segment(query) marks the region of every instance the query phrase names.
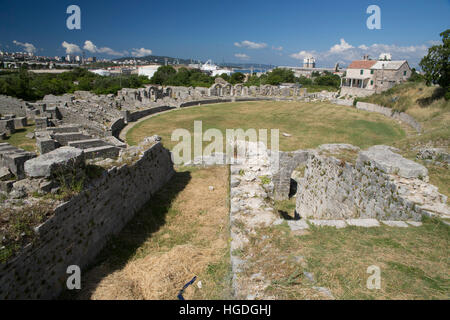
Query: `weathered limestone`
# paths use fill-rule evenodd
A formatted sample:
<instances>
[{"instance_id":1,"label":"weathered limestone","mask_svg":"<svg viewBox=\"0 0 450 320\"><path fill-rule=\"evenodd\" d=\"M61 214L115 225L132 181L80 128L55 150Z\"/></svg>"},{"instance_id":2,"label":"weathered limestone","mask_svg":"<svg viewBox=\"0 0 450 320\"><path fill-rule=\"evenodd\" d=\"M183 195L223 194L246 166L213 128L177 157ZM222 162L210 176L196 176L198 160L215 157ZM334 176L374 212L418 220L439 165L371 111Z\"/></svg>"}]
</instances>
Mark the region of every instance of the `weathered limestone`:
<instances>
[{"instance_id":1,"label":"weathered limestone","mask_svg":"<svg viewBox=\"0 0 450 320\"><path fill-rule=\"evenodd\" d=\"M0 132L4 132L8 134L12 134L15 133L15 128L14 119L3 119L5 120L0 120Z\"/></svg>"},{"instance_id":2,"label":"weathered limestone","mask_svg":"<svg viewBox=\"0 0 450 320\"><path fill-rule=\"evenodd\" d=\"M359 153L355 164L340 160L338 155L331 156L322 154L318 151L310 153L308 159L305 170L304 178L299 181L297 197L297 211L304 219L322 220L375 219L386 221L420 221L424 214L433 215L450 216L450 212L446 204L447 198L438 192L437 188L427 183L428 179L426 168L391 151L392 148L384 146L375 146ZM318 148L330 150L330 146Z\"/></svg>"},{"instance_id":3,"label":"weathered limestone","mask_svg":"<svg viewBox=\"0 0 450 320\"><path fill-rule=\"evenodd\" d=\"M78 132L74 132L76 133L57 133L53 135L53 137L60 145L64 146L68 146L70 141L71 142L83 140L88 140L93 138L89 136Z\"/></svg>"},{"instance_id":4,"label":"weathered limestone","mask_svg":"<svg viewBox=\"0 0 450 320\"><path fill-rule=\"evenodd\" d=\"M36 130L45 130L48 126L48 121L47 117L37 117L36 116L35 121Z\"/></svg>"},{"instance_id":5,"label":"weathered limestone","mask_svg":"<svg viewBox=\"0 0 450 320\"><path fill-rule=\"evenodd\" d=\"M362 227L379 227L380 225L380 223L375 219L349 219L345 221L347 222L346 223L351 226Z\"/></svg>"},{"instance_id":6,"label":"weathered limestone","mask_svg":"<svg viewBox=\"0 0 450 320\"><path fill-rule=\"evenodd\" d=\"M57 148L57 144L55 140L47 138L37 138L36 141L37 148L39 152L41 155L44 154L48 153L56 149Z\"/></svg>"},{"instance_id":7,"label":"weathered limestone","mask_svg":"<svg viewBox=\"0 0 450 320\"><path fill-rule=\"evenodd\" d=\"M53 134L66 133L77 133L80 131L80 127L77 125L65 125L63 126L55 127L51 127L47 128L47 131Z\"/></svg>"},{"instance_id":8,"label":"weathered limestone","mask_svg":"<svg viewBox=\"0 0 450 320\"><path fill-rule=\"evenodd\" d=\"M121 230L130 220L151 198L162 187L170 180L174 173L169 151L163 148L161 144L157 144L148 149L142 150L142 155L130 165L115 167L106 171L86 189L68 201L49 209L52 217L41 225L35 228L37 236L35 241L22 249L17 255L5 263L0 265L0 300L13 299L54 299L66 288L65 281L60 281L67 278L67 267L71 265L79 265L84 273L84 268L91 264L110 238ZM43 182L38 187L40 188L47 183Z\"/></svg>"},{"instance_id":9,"label":"weathered limestone","mask_svg":"<svg viewBox=\"0 0 450 320\"><path fill-rule=\"evenodd\" d=\"M290 190L291 180L292 175L295 169L306 164L309 155L309 151L301 150L293 152L280 152L279 158L279 162L277 165L279 169L275 171L272 168L273 174L273 182L275 186L275 200L283 200L288 199L289 194Z\"/></svg>"},{"instance_id":10,"label":"weathered limestone","mask_svg":"<svg viewBox=\"0 0 450 320\"><path fill-rule=\"evenodd\" d=\"M237 252L249 243L249 235L254 234L259 227L270 226L275 222L276 216L273 212L271 203L267 200L273 197L273 188L272 177L270 167L270 161L265 148L262 144L249 143L247 151L243 159L237 159L237 164L231 165L231 189L230 194L231 200L230 204L231 242L231 258L233 277L233 288L235 292L235 297L239 299L246 299L250 297L261 299L265 299L264 289L269 284L261 286L261 283L255 279L246 275L245 271L247 258L238 255Z\"/></svg>"},{"instance_id":11,"label":"weathered limestone","mask_svg":"<svg viewBox=\"0 0 450 320\"><path fill-rule=\"evenodd\" d=\"M4 181L12 179L14 177L10 170L6 167L0 167L0 181Z\"/></svg>"},{"instance_id":12,"label":"weathered limestone","mask_svg":"<svg viewBox=\"0 0 450 320\"><path fill-rule=\"evenodd\" d=\"M15 129L20 129L24 128L28 125L27 118L25 117L20 117L18 118L14 118L14 123Z\"/></svg>"},{"instance_id":13,"label":"weathered limestone","mask_svg":"<svg viewBox=\"0 0 450 320\"><path fill-rule=\"evenodd\" d=\"M105 146L95 147L84 149L85 158L88 159L107 158L114 159L118 158L121 150L122 149L114 146L106 145Z\"/></svg>"},{"instance_id":14,"label":"weathered limestone","mask_svg":"<svg viewBox=\"0 0 450 320\"><path fill-rule=\"evenodd\" d=\"M7 143L0 143L0 167L5 167L9 169L17 178L21 179L25 177L24 167L24 163L30 159L36 157L36 154L17 148L12 146Z\"/></svg>"},{"instance_id":15,"label":"weathered limestone","mask_svg":"<svg viewBox=\"0 0 450 320\"><path fill-rule=\"evenodd\" d=\"M68 142L68 146L77 148L85 150L86 149L100 147L109 146L105 141L98 139L89 139L85 140L80 140L72 141Z\"/></svg>"},{"instance_id":16,"label":"weathered limestone","mask_svg":"<svg viewBox=\"0 0 450 320\"><path fill-rule=\"evenodd\" d=\"M428 170L423 166L413 161L404 158L400 155L391 151L390 147L384 146L374 146L365 151L360 153L360 161L369 161L373 164L379 169L389 174L395 174L401 177L408 178L425 178L428 174Z\"/></svg>"},{"instance_id":17,"label":"weathered limestone","mask_svg":"<svg viewBox=\"0 0 450 320\"><path fill-rule=\"evenodd\" d=\"M25 163L25 172L28 177L50 177L57 174L61 174L68 170L79 168L84 164L84 155L82 150L70 147L63 147L42 155Z\"/></svg>"},{"instance_id":18,"label":"weathered limestone","mask_svg":"<svg viewBox=\"0 0 450 320\"><path fill-rule=\"evenodd\" d=\"M381 106L374 104L362 102L357 102L356 107L357 109L372 112L379 113L391 118L398 120L407 124L414 128L418 133L422 132L422 128L420 124L414 118L407 114L402 112L398 112L386 107Z\"/></svg>"},{"instance_id":19,"label":"weathered limestone","mask_svg":"<svg viewBox=\"0 0 450 320\"><path fill-rule=\"evenodd\" d=\"M450 164L450 154L443 148L435 148L425 147L419 149L417 155L417 159L423 160L437 164Z\"/></svg>"},{"instance_id":20,"label":"weathered limestone","mask_svg":"<svg viewBox=\"0 0 450 320\"><path fill-rule=\"evenodd\" d=\"M0 114L14 114L21 117L26 116L26 104L23 100L8 96L2 95L0 95Z\"/></svg>"},{"instance_id":21,"label":"weathered limestone","mask_svg":"<svg viewBox=\"0 0 450 320\"><path fill-rule=\"evenodd\" d=\"M334 100L330 100L330 102L337 105L348 106L353 106L354 102L354 100L348 99L332 99Z\"/></svg>"}]
</instances>

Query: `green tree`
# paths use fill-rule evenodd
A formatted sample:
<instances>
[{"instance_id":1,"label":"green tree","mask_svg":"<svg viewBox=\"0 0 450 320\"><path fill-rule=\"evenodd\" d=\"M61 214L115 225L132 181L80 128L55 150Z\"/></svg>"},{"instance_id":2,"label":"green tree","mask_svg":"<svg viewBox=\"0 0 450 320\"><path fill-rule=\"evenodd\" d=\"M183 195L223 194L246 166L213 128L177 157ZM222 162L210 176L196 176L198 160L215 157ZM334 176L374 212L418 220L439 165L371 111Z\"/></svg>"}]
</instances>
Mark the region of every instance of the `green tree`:
<instances>
[{"instance_id":1,"label":"green tree","mask_svg":"<svg viewBox=\"0 0 450 320\"><path fill-rule=\"evenodd\" d=\"M450 55L450 28L440 34L442 38L442 44L433 46L428 50L428 54L421 60L420 65L425 73L425 79L428 85L435 83L440 85L444 89L445 99L450 101L450 63L449 59Z\"/></svg>"},{"instance_id":2,"label":"green tree","mask_svg":"<svg viewBox=\"0 0 450 320\"><path fill-rule=\"evenodd\" d=\"M245 75L244 74L240 72L236 72L231 75L230 80L229 82L234 85L236 84L243 83L245 79Z\"/></svg>"},{"instance_id":3,"label":"green tree","mask_svg":"<svg viewBox=\"0 0 450 320\"><path fill-rule=\"evenodd\" d=\"M273 70L271 71L273 72L269 72L267 76L267 82L265 83L272 85L278 85L282 83L294 83L296 82L296 78L293 71L292 70L277 68Z\"/></svg>"},{"instance_id":4,"label":"green tree","mask_svg":"<svg viewBox=\"0 0 450 320\"><path fill-rule=\"evenodd\" d=\"M410 82L421 82L425 80L425 77L423 75L419 74L415 68L412 68L412 72L410 78L407 80Z\"/></svg>"},{"instance_id":5,"label":"green tree","mask_svg":"<svg viewBox=\"0 0 450 320\"><path fill-rule=\"evenodd\" d=\"M219 77L228 82L230 82L230 76L228 74L224 73L219 76L214 77L217 78Z\"/></svg>"},{"instance_id":6,"label":"green tree","mask_svg":"<svg viewBox=\"0 0 450 320\"><path fill-rule=\"evenodd\" d=\"M167 80L172 76L173 76L178 72L171 66L162 66L161 68L160 66L151 79L152 84L164 85Z\"/></svg>"},{"instance_id":7,"label":"green tree","mask_svg":"<svg viewBox=\"0 0 450 320\"><path fill-rule=\"evenodd\" d=\"M340 78L338 75L334 75L330 73L314 78L314 84L321 86L328 86L338 88L340 87Z\"/></svg>"}]
</instances>

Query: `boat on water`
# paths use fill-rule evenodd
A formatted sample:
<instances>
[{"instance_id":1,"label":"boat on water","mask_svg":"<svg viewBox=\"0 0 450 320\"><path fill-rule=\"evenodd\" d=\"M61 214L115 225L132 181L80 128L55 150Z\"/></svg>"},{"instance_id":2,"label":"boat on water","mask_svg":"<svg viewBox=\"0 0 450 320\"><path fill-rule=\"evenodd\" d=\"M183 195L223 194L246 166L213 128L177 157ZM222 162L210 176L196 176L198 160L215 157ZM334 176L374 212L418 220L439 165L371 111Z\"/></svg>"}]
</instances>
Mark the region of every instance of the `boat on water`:
<instances>
[{"instance_id":1,"label":"boat on water","mask_svg":"<svg viewBox=\"0 0 450 320\"><path fill-rule=\"evenodd\" d=\"M201 71L203 71L208 73L213 77L218 75L227 74L229 77L233 72L233 71L229 69L221 68L213 63L212 60L208 60L206 63L201 66Z\"/></svg>"}]
</instances>

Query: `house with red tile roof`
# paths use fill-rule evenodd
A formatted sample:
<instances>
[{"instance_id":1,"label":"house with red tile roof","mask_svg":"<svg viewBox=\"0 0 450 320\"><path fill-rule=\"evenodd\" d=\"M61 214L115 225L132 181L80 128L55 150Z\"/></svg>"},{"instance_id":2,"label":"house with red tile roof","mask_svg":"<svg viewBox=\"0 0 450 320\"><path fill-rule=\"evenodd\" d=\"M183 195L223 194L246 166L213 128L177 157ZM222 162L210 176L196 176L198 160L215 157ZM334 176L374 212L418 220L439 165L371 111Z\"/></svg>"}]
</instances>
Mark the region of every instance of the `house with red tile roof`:
<instances>
[{"instance_id":1,"label":"house with red tile roof","mask_svg":"<svg viewBox=\"0 0 450 320\"><path fill-rule=\"evenodd\" d=\"M398 61L385 61L369 60L367 56L365 59L353 61L348 68L345 77L342 78L341 87L341 95L361 97L385 91L400 83L405 82L411 75L411 68L406 60Z\"/></svg>"}]
</instances>

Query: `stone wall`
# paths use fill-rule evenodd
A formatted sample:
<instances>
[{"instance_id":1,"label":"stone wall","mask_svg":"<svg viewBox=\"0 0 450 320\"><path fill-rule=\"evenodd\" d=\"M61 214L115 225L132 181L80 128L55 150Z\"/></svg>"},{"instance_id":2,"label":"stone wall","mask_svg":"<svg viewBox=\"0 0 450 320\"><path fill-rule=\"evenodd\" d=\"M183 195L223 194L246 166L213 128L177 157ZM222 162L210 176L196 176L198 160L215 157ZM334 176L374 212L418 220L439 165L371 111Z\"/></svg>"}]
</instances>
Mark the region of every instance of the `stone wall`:
<instances>
[{"instance_id":1,"label":"stone wall","mask_svg":"<svg viewBox=\"0 0 450 320\"><path fill-rule=\"evenodd\" d=\"M352 99L331 99L330 102L337 105L348 106L353 106L354 102L354 100Z\"/></svg>"},{"instance_id":2,"label":"stone wall","mask_svg":"<svg viewBox=\"0 0 450 320\"><path fill-rule=\"evenodd\" d=\"M426 168L419 164L404 158L392 151L390 147L382 146L374 146L358 154L355 164L340 159L339 155L330 156L315 152L311 152L308 157L304 177L299 181L297 197L297 211L302 218L326 220L363 219L392 220L398 221L403 220L420 221L423 214L431 215L435 213L442 214L448 214L448 209L445 204L447 200L445 196L438 193L437 188L427 183L428 179Z\"/></svg>"},{"instance_id":3,"label":"stone wall","mask_svg":"<svg viewBox=\"0 0 450 320\"><path fill-rule=\"evenodd\" d=\"M124 118L120 118L113 121L107 133L107 135L110 135L114 137L119 138L120 133L126 125L125 120Z\"/></svg>"},{"instance_id":4,"label":"stone wall","mask_svg":"<svg viewBox=\"0 0 450 320\"><path fill-rule=\"evenodd\" d=\"M64 289L67 277L66 271L68 266L77 265L83 268L90 264L112 235L118 233L134 215L139 210L151 199L152 195L168 182L174 172L169 151L165 149L158 143L145 152L137 162L130 166L126 165L108 170L87 189L67 202L54 209L54 213L50 219L36 229L37 237L36 241L25 248L14 258L5 264L0 265L0 300L9 299L51 299L57 297Z\"/></svg>"},{"instance_id":5,"label":"stone wall","mask_svg":"<svg viewBox=\"0 0 450 320\"><path fill-rule=\"evenodd\" d=\"M14 114L18 116L23 117L27 116L26 111L26 105L24 101L16 98L2 95L0 95L0 114L3 115L10 114Z\"/></svg>"},{"instance_id":6,"label":"stone wall","mask_svg":"<svg viewBox=\"0 0 450 320\"><path fill-rule=\"evenodd\" d=\"M294 170L300 166L305 165L308 159L309 151L301 150L293 152L280 152L279 161L279 169L274 172L273 175L273 181L275 188L274 199L278 201L279 200L287 200L290 192L291 178Z\"/></svg>"},{"instance_id":7,"label":"stone wall","mask_svg":"<svg viewBox=\"0 0 450 320\"><path fill-rule=\"evenodd\" d=\"M147 109L129 113L126 118L126 122L134 122L140 119L153 114L164 112L170 110L175 109L175 107L171 106L157 106L159 107L154 107Z\"/></svg>"},{"instance_id":8,"label":"stone wall","mask_svg":"<svg viewBox=\"0 0 450 320\"><path fill-rule=\"evenodd\" d=\"M411 116L405 113L395 111L389 108L384 107L374 104L362 102L358 102L356 105L357 109L366 111L379 113L394 119L405 123L414 128L417 132L421 133L422 129L421 125Z\"/></svg>"},{"instance_id":9,"label":"stone wall","mask_svg":"<svg viewBox=\"0 0 450 320\"><path fill-rule=\"evenodd\" d=\"M342 85L340 94L343 96L363 97L366 97L371 95L375 93L375 90L366 89L354 87L351 87L343 86Z\"/></svg>"}]
</instances>

